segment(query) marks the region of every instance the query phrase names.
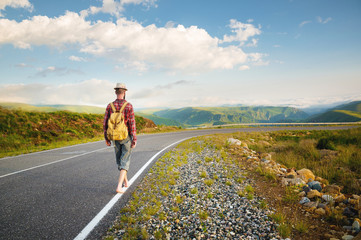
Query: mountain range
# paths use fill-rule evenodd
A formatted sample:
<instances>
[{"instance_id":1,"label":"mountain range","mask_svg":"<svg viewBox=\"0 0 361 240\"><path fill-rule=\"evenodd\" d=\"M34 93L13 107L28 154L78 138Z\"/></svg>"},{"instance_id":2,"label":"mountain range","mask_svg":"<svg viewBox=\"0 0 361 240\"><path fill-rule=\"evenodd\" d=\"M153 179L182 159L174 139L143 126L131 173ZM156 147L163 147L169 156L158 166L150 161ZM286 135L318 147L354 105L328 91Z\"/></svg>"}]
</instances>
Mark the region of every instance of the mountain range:
<instances>
[{"instance_id":1,"label":"mountain range","mask_svg":"<svg viewBox=\"0 0 361 240\"><path fill-rule=\"evenodd\" d=\"M136 115L151 119L155 124L160 125L188 127L195 126L213 126L229 124L250 123L310 122L357 122L361 121L361 101L357 101L345 104L326 110L320 114L310 115L300 109L289 107L259 106L241 106L219 107L187 107L176 109L148 109L136 111ZM104 114L105 109L100 107L73 105L56 105L36 106L27 104L15 103L0 103L0 106L11 109L21 109L24 111L32 111L51 112L64 110L74 112L85 113Z\"/></svg>"}]
</instances>

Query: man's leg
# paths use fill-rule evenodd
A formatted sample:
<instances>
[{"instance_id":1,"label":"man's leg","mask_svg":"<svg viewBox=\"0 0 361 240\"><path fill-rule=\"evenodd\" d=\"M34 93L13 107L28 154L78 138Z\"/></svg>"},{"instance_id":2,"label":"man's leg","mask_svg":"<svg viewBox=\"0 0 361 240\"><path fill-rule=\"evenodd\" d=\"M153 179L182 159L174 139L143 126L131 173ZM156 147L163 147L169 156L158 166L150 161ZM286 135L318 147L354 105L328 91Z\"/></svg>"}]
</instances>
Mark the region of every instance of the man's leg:
<instances>
[{"instance_id":1,"label":"man's leg","mask_svg":"<svg viewBox=\"0 0 361 240\"><path fill-rule=\"evenodd\" d=\"M118 185L116 191L118 193L124 193L123 187L122 186L125 179L126 179L127 171L123 169L121 169L119 177Z\"/></svg>"}]
</instances>

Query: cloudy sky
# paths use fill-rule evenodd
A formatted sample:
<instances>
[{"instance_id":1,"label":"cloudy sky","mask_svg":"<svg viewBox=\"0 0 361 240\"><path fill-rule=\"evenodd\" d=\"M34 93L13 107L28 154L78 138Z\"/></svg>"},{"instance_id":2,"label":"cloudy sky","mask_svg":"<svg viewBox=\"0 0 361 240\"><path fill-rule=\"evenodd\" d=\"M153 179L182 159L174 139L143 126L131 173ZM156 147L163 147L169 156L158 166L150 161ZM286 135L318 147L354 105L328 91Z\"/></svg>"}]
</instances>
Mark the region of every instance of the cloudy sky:
<instances>
[{"instance_id":1,"label":"cloudy sky","mask_svg":"<svg viewBox=\"0 0 361 240\"><path fill-rule=\"evenodd\" d=\"M152 0L68 0L56 1L34 0L0 0L0 102L20 102L32 104L63 104L104 106L115 97L113 89L117 82L124 82L129 90L126 98L137 108L201 106L216 106L226 104L265 105L284 105L307 107L361 99L361 1L357 0Z\"/></svg>"}]
</instances>

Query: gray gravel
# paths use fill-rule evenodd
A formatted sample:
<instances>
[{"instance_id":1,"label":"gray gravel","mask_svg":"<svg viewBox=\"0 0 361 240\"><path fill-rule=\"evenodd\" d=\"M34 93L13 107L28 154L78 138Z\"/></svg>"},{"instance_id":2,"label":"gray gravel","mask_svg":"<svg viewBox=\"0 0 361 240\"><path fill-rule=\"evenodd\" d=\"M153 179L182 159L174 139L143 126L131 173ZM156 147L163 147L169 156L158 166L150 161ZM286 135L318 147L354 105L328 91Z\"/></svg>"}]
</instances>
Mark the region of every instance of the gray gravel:
<instances>
[{"instance_id":1,"label":"gray gravel","mask_svg":"<svg viewBox=\"0 0 361 240\"><path fill-rule=\"evenodd\" d=\"M143 228L143 238L155 239L159 237L165 239L281 239L277 231L277 225L267 216L273 213L271 209L261 209L262 199L253 194L250 187L253 183L240 168L227 161L226 155L217 150L205 147L202 142L198 142L199 146L198 151L187 152L188 162L171 170L176 180L175 184L169 186L169 194L159 194L155 197L160 204L159 212L145 220L136 221L131 227L139 232L137 238L141 237L139 233ZM181 152L165 156L144 179L140 186L140 193L148 194L145 185L152 182L151 178L157 175L157 170L169 171L170 163L180 159ZM112 236L117 240L129 235L129 223L125 224L124 217L131 213L127 212L119 216L108 236ZM136 211L134 219L143 214L142 209L146 208L141 204ZM127 207L131 207L132 200Z\"/></svg>"}]
</instances>

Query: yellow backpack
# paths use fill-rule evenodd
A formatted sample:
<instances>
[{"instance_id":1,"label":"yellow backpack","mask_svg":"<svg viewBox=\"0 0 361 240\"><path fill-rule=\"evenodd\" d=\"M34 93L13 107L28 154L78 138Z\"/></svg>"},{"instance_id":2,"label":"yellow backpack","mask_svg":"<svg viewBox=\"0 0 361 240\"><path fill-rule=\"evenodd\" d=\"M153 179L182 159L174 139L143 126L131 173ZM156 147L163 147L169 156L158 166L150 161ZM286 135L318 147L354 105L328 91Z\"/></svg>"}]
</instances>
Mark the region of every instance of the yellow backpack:
<instances>
[{"instance_id":1,"label":"yellow backpack","mask_svg":"<svg viewBox=\"0 0 361 240\"><path fill-rule=\"evenodd\" d=\"M116 110L113 104L114 103L110 103L112 110L113 111L108 120L108 123L107 136L109 140L123 140L127 138L128 134L128 129L124 121L123 111L126 106L129 102L125 102L119 111Z\"/></svg>"}]
</instances>

